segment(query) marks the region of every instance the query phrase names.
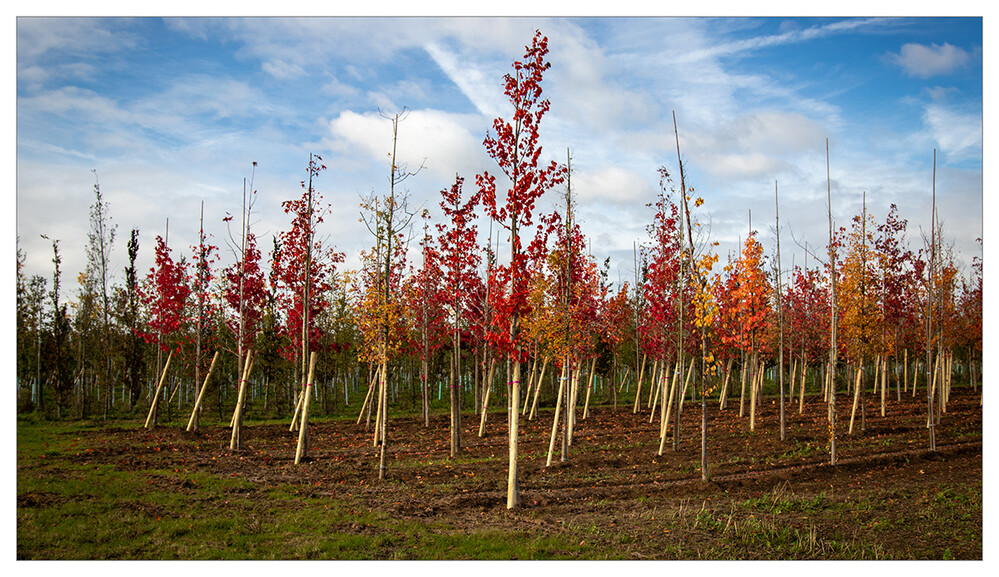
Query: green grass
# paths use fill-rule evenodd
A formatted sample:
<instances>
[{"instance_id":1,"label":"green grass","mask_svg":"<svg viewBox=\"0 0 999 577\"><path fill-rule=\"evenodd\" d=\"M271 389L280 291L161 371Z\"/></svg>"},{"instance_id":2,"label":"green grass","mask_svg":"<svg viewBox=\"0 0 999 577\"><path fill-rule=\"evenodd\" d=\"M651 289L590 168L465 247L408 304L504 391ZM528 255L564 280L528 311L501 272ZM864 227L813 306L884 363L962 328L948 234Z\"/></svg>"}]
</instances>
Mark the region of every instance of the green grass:
<instances>
[{"instance_id":1,"label":"green grass","mask_svg":"<svg viewBox=\"0 0 999 577\"><path fill-rule=\"evenodd\" d=\"M364 507L358 499L345 496L303 496L297 486L289 484L261 487L241 478L216 476L182 469L122 471L111 465L81 465L55 459L96 447L97 441L86 441L79 433L93 427L70 423L38 423L26 419L18 424L17 542L20 559L571 559L589 551L565 535L540 535L511 530L458 531L446 524L400 520ZM340 531L344 524L350 525L350 531Z\"/></svg>"}]
</instances>

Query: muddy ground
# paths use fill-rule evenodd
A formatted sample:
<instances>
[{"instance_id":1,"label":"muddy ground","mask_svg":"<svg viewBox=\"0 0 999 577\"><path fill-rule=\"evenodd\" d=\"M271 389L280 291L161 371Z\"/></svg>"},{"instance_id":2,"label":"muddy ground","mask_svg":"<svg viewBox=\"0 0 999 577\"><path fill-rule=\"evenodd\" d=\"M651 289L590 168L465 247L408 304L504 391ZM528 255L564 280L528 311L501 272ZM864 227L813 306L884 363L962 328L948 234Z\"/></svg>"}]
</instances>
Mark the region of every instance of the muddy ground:
<instances>
[{"instance_id":1,"label":"muddy ground","mask_svg":"<svg viewBox=\"0 0 999 577\"><path fill-rule=\"evenodd\" d=\"M154 429L108 428L92 434L102 437L99 448L66 458L85 464L112 464L121 470L181 470L244 478L261 490L290 483L306 498L348 497L372 510L458 532L520 530L541 534L578 534L599 549L635 559L693 557L771 558L778 556L817 558L832 556L834 548L852 546L865 557L982 559L981 510L968 522L979 531L977 542L931 529L936 514L929 508L952 486L982 492L982 412L979 392L956 390L936 431L937 452L929 452L925 394L889 398L886 417L880 417L880 399L867 398L864 431L858 414L853 435L848 432L852 399L839 395L836 466L830 465L825 405L817 398L810 398L801 416L795 403L786 409L786 441L780 441L777 402L767 398L750 433L748 413L740 418L738 397L723 412L710 402L708 452L710 481L701 481L701 404L686 402L682 409L679 449L672 449L672 427L662 456L658 456L658 411L652 424L648 407L633 415L631 407L593 407L585 420L580 409L568 460L561 461L557 444L553 466L545 467L553 414L551 410L521 424L519 475L522 508L513 512L506 509L508 439L505 413L491 413L486 436L478 437L478 416L463 415L461 458L449 459L449 416L435 415L427 429L420 418L390 416L386 480L378 481L378 449L373 446L371 431L351 421L314 421L311 425L311 447L305 463L294 465L297 436L284 424L249 426L243 431L244 449L229 451L230 429L209 423L193 434L169 425ZM787 551L758 545L746 527L760 532L759 539L775 537L782 529L798 544ZM369 532L371 528L344 518L333 526L340 532ZM197 491L180 482L176 491Z\"/></svg>"}]
</instances>

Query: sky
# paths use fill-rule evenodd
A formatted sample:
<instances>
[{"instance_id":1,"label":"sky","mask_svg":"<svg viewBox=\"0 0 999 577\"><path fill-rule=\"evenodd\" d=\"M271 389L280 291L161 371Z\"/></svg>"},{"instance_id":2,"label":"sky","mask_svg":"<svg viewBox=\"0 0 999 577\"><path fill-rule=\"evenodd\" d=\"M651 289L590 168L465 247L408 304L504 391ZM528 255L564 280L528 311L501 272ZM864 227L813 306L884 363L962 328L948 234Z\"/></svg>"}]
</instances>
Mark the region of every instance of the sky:
<instances>
[{"instance_id":1,"label":"sky","mask_svg":"<svg viewBox=\"0 0 999 577\"><path fill-rule=\"evenodd\" d=\"M541 123L542 158L562 162L571 154L578 221L598 263L610 257L610 280L618 286L634 276L633 247L648 239L661 166L678 176L675 116L686 181L705 202L696 212L723 262L753 227L770 256L775 250L775 186L779 194L782 268L803 264L805 247L824 246L828 238L826 160L827 140L833 220L846 228L863 205L881 223L893 202L907 221L910 246L917 249L929 227L936 150L936 196L944 236L969 274L971 259L982 256L983 218L983 19L979 17L615 17L270 17L102 18L18 17L16 29L16 237L26 256L26 274L52 277L51 239L61 240L64 299L75 298L77 274L86 268L85 248L96 181L118 229L112 260L112 283L123 281L129 230L140 230L139 270L152 266L155 237L166 232L175 257L193 254L203 202L205 230L221 249L223 267L235 260L224 217L240 213L245 178L258 190L251 227L267 252L273 235L290 227L280 202L300 197L310 154L320 155L327 168L314 183L331 211L317 232L326 244L346 253L345 267L354 269L373 239L360 220L361 197L387 193L392 137L388 115L407 111L398 131L399 164L421 170L403 184L413 210L426 209L440 223L440 192L462 175L467 198L479 173L498 171L482 144L496 117L510 118L513 110L503 94L503 78L539 29L549 40L551 67L541 84L552 107ZM561 206L562 188L544 195L538 209L549 212ZM410 249L412 264L420 263L416 239ZM972 2L965 13L983 15L984 8ZM490 224L484 215L477 224L484 237Z\"/></svg>"}]
</instances>

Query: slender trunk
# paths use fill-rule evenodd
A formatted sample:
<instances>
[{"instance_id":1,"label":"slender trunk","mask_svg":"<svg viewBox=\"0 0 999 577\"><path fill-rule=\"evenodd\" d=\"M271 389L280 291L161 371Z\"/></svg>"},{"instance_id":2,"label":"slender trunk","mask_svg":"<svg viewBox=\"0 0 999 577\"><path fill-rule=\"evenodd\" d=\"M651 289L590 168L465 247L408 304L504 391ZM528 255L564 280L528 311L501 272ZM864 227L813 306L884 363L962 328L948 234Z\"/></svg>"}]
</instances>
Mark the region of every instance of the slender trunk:
<instances>
[{"instance_id":1,"label":"slender trunk","mask_svg":"<svg viewBox=\"0 0 999 577\"><path fill-rule=\"evenodd\" d=\"M513 360L511 406L509 425L509 461L507 503L507 509L512 509L520 506L519 482L518 477L518 453L519 415L518 411L521 368L520 360Z\"/></svg>"},{"instance_id":2,"label":"slender trunk","mask_svg":"<svg viewBox=\"0 0 999 577\"><path fill-rule=\"evenodd\" d=\"M831 213L831 184L829 164L829 142L826 138L827 174L827 203L829 226L829 246L831 269L831 327L828 376L829 389L830 451L830 463L836 465L836 410L835 379L837 352L837 297L836 256L835 247L833 243L833 223Z\"/></svg>"},{"instance_id":3,"label":"slender trunk","mask_svg":"<svg viewBox=\"0 0 999 577\"><path fill-rule=\"evenodd\" d=\"M388 379L387 362L383 361L380 368L381 376L381 407L379 425L380 439L379 462L379 480L384 480L386 475L386 457L387 435L387 405Z\"/></svg>"},{"instance_id":4,"label":"slender trunk","mask_svg":"<svg viewBox=\"0 0 999 577\"><path fill-rule=\"evenodd\" d=\"M778 369L780 416L780 437L781 441L786 441L785 401L784 384L784 366L783 353L784 349L783 338L783 325L782 302L783 299L780 267L781 265L780 248L779 204L777 194L777 183L775 180L775 197L777 272L777 311L779 330L779 346Z\"/></svg>"}]
</instances>

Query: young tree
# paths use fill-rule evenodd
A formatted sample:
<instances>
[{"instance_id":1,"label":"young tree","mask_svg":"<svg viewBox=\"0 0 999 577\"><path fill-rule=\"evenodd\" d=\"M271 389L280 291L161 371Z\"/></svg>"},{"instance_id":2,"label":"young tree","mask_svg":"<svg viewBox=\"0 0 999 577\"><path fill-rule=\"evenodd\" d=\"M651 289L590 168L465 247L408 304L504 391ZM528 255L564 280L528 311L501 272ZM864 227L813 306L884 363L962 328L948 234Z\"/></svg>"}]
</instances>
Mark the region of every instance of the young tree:
<instances>
[{"instance_id":1,"label":"young tree","mask_svg":"<svg viewBox=\"0 0 999 577\"><path fill-rule=\"evenodd\" d=\"M300 181L303 191L301 198L282 202L284 212L292 216L291 228L276 235L281 250L272 255L271 265L278 307L283 311L284 323L278 334L290 343L283 351L284 357L298 365L297 373L300 378L300 390L291 427L294 431L303 399L310 351L320 351L322 335L316 321L329 307L329 294L336 279L336 264L343 262L344 254L324 245L322 239L316 239L315 230L332 208L330 204L322 205L322 196L314 187L314 182L325 168L320 156L310 154L307 180Z\"/></svg>"},{"instance_id":2,"label":"young tree","mask_svg":"<svg viewBox=\"0 0 999 577\"><path fill-rule=\"evenodd\" d=\"M194 393L196 400L192 413L192 418L188 430L197 430L201 396L197 388L201 385L201 369L205 361L202 352L207 336L204 329L206 325L215 315L215 307L210 294L210 286L214 275L211 267L217 259L216 255L217 247L208 243L204 230L203 221L203 202L199 224L199 240L198 245L190 247L194 253L193 261L195 273L191 281L191 291L194 296L194 302L190 313L194 326L195 353L193 360L193 371Z\"/></svg>"},{"instance_id":3,"label":"young tree","mask_svg":"<svg viewBox=\"0 0 999 577\"><path fill-rule=\"evenodd\" d=\"M111 330L109 318L110 310L109 285L110 279L110 260L113 249L117 226L111 223L108 204L102 196L96 170L94 170L95 180L94 190L96 199L90 210L90 228L87 247L88 276L93 279L100 297L101 309L101 340L104 354L99 355L102 365L101 382L104 393L103 418L107 419L111 398Z\"/></svg>"},{"instance_id":4,"label":"young tree","mask_svg":"<svg viewBox=\"0 0 999 577\"><path fill-rule=\"evenodd\" d=\"M145 379L146 365L141 328L143 324L140 307L141 297L136 265L139 248L139 230L132 228L127 245L128 263L124 271L124 286L115 286L115 323L122 328L122 334L116 350L122 361L121 373L128 392L128 411L133 410L138 402Z\"/></svg>"},{"instance_id":5,"label":"young tree","mask_svg":"<svg viewBox=\"0 0 999 577\"><path fill-rule=\"evenodd\" d=\"M477 242L476 209L480 201L480 194L472 194L467 201L462 202L462 187L464 179L456 174L455 182L450 188L441 190L442 199L440 205L445 217L444 222L437 224L440 247L440 264L444 272L443 282L448 296L447 302L453 320L452 341L452 375L459 380L450 382L451 392L451 457L461 452L461 439L460 435L461 419L460 409L461 341L465 312L473 306L474 292L481 258L478 252Z\"/></svg>"},{"instance_id":6,"label":"young tree","mask_svg":"<svg viewBox=\"0 0 999 577\"><path fill-rule=\"evenodd\" d=\"M430 362L439 349L445 345L449 336L446 324L447 314L445 301L448 297L444 287L445 272L441 265L442 259L440 252L429 232L429 212L424 210L422 216L424 220L424 233L421 243L422 262L420 268L404 279L403 296L405 303L402 308L411 315L408 323L414 331L414 336L411 340L420 363L420 383L423 419L425 427L429 427L430 399L428 378ZM452 426L455 413L459 408L452 403ZM452 392L452 402L456 394Z\"/></svg>"},{"instance_id":7,"label":"young tree","mask_svg":"<svg viewBox=\"0 0 999 577\"><path fill-rule=\"evenodd\" d=\"M565 169L553 161L542 169L539 165L542 149L539 142L541 120L550 107L549 101L542 98L541 80L550 63L545 60L548 50L548 39L536 31L532 45L526 48L524 61L514 61L514 72L506 74L504 91L513 106L513 118L509 121L499 118L494 119L493 126L496 136L488 134L483 142L487 152L510 183L504 203L498 202L496 176L487 171L476 176L476 180L487 214L510 233L510 263L495 266L489 280L494 331L489 332L491 342L512 362L511 376L510 449L507 502L508 509L518 507L520 501L517 471L517 454L521 363L526 360L519 325L520 319L528 309L530 257L542 248L529 243L526 250L520 232L531 225L536 201L544 192L562 182Z\"/></svg>"},{"instance_id":8,"label":"young tree","mask_svg":"<svg viewBox=\"0 0 999 577\"><path fill-rule=\"evenodd\" d=\"M660 409L660 452L664 442L670 414L674 417L673 449L679 449L679 417L678 402L682 393L678 385L685 362L685 354L692 341L683 342L691 321L692 285L685 281L683 255L683 225L679 207L674 200L675 191L672 179L665 167L660 167L660 188L657 200L652 206L656 211L652 223L646 227L652 242L647 253L642 290L644 305L643 313L637 324L645 354L654 362L649 395L650 406L655 398L656 383L669 395L662 394L664 401ZM676 374L668 382L672 385L668 389L663 378L655 379L657 365L661 375L668 375L671 362L675 362ZM640 408L641 379L635 402L635 412Z\"/></svg>"},{"instance_id":9,"label":"young tree","mask_svg":"<svg viewBox=\"0 0 999 577\"><path fill-rule=\"evenodd\" d=\"M57 416L61 416L62 411L66 408L73 385L74 363L69 349L71 334L71 330L66 304L60 302L61 290L61 256L59 252L59 239L52 240L54 269L52 289L49 293L52 316L43 354L55 394ZM38 408L42 408L42 385L39 381ZM42 238L49 239L44 234Z\"/></svg>"},{"instance_id":10,"label":"young tree","mask_svg":"<svg viewBox=\"0 0 999 577\"><path fill-rule=\"evenodd\" d=\"M854 417L858 403L863 403L861 431L865 426L866 399L864 395L863 370L866 361L884 353L882 338L884 331L883 308L878 300L880 275L876 271L876 261L872 253L874 225L872 220L867 214L865 200L863 214L854 218L852 229L847 239L847 252L842 264L838 294L839 322L840 335L844 342L849 361L857 368L858 378L854 393L854 409L851 415L850 433L852 434Z\"/></svg>"},{"instance_id":11,"label":"young tree","mask_svg":"<svg viewBox=\"0 0 999 577\"><path fill-rule=\"evenodd\" d=\"M150 269L141 293L141 300L149 311L149 317L146 323L147 330L141 334L147 343L156 343L159 352L165 352L173 349L180 350L179 334L185 322L184 310L191 291L188 281L185 261L175 262L170 255L170 250L163 236L156 235L155 266ZM151 426L155 425L157 415L156 408L157 397L153 399L151 410L151 420L147 419Z\"/></svg>"},{"instance_id":12,"label":"young tree","mask_svg":"<svg viewBox=\"0 0 999 577\"><path fill-rule=\"evenodd\" d=\"M389 347L395 322L403 316L397 311L400 300L399 282L394 281L405 267L404 232L408 230L414 214L408 209L408 194L397 194L396 187L421 170L422 165L411 173L406 165L397 162L398 123L406 118L408 112L403 112L385 117L391 121L393 138L390 159L389 192L383 199L374 194L362 203L362 219L375 239L376 245L372 253L375 258L375 286L378 290L375 300L375 322L381 335L378 361L380 365L379 410L380 453L379 460L379 480L385 479L386 463L388 395L388 363L395 358Z\"/></svg>"},{"instance_id":13,"label":"young tree","mask_svg":"<svg viewBox=\"0 0 999 577\"><path fill-rule=\"evenodd\" d=\"M751 231L744 243L743 252L737 263L738 286L733 295L740 307L741 325L740 336L742 349L748 351L751 386L750 430L755 429L756 398L755 378L758 368L758 354L763 343L763 336L767 333L769 326L772 288L766 275L762 244L755 239L756 231Z\"/></svg>"}]
</instances>

